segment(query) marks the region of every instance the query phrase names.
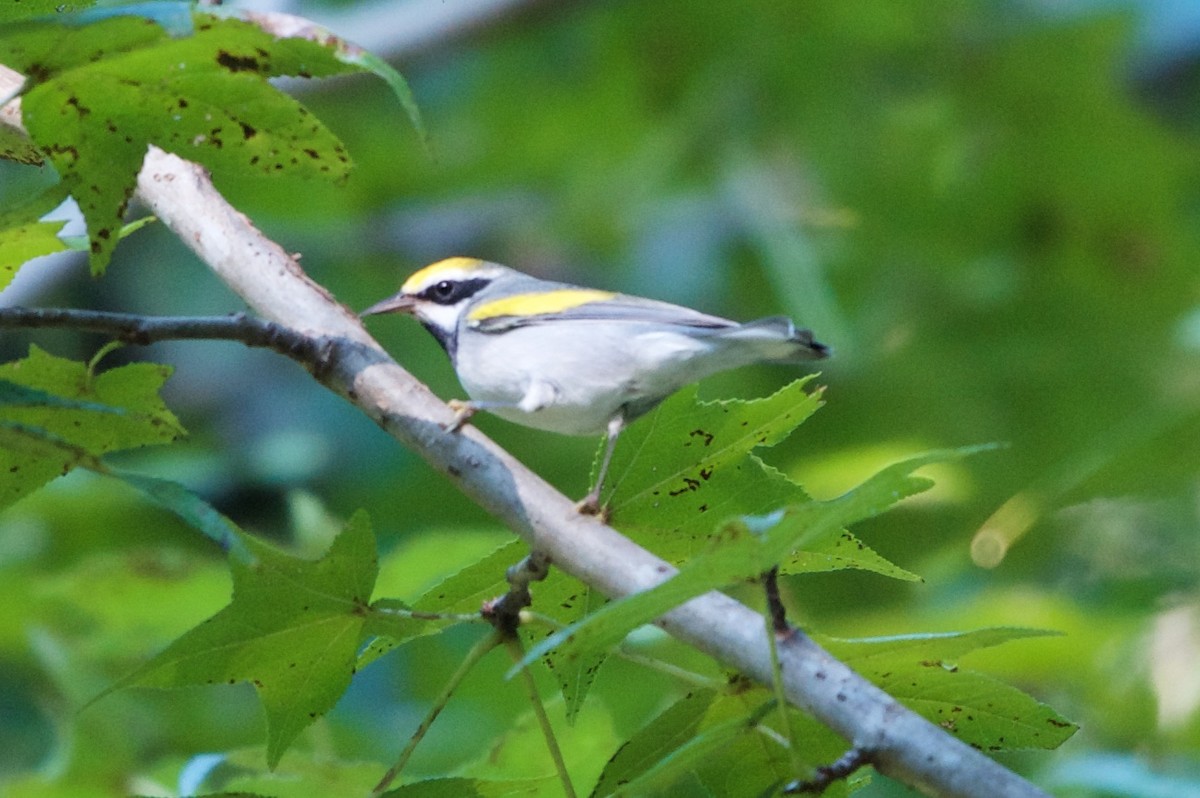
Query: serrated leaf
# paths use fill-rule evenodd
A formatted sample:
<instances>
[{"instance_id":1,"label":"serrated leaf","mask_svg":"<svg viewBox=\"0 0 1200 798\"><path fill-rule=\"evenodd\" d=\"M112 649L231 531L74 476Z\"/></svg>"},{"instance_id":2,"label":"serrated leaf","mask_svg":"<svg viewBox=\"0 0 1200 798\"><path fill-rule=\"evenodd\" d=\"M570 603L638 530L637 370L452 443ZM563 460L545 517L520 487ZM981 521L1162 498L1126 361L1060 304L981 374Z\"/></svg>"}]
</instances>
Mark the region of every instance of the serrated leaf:
<instances>
[{"instance_id":1,"label":"serrated leaf","mask_svg":"<svg viewBox=\"0 0 1200 798\"><path fill-rule=\"evenodd\" d=\"M212 774L210 783L216 782L227 791L281 798L337 798L344 796L356 798L366 798L380 778L380 766L378 762L360 761L337 756L314 755L286 757L275 770L269 772L262 769L262 752L251 748L243 748L223 755L223 762L218 773ZM180 794L189 798L190 794L181 790Z\"/></svg>"},{"instance_id":2,"label":"serrated leaf","mask_svg":"<svg viewBox=\"0 0 1200 798\"><path fill-rule=\"evenodd\" d=\"M905 581L922 581L921 577L901 567L881 556L851 533L843 529L834 537L814 543L802 550L794 551L780 563L780 574L820 573L848 569L863 570Z\"/></svg>"},{"instance_id":3,"label":"serrated leaf","mask_svg":"<svg viewBox=\"0 0 1200 798\"><path fill-rule=\"evenodd\" d=\"M796 778L791 757L777 740L778 731L765 735L762 729L778 721L778 712L765 689L731 689L721 693L703 689L676 702L631 736L605 766L592 796L674 795L686 778L703 786L709 794L753 796L776 794L781 783ZM844 749L844 741L809 717L789 709L789 723L800 744L799 760L813 768L829 762ZM847 794L843 785L835 785L829 794L834 796Z\"/></svg>"},{"instance_id":4,"label":"serrated leaf","mask_svg":"<svg viewBox=\"0 0 1200 798\"><path fill-rule=\"evenodd\" d=\"M439 621L415 617L410 606L404 602L394 599L381 599L371 604L371 610L363 632L371 639L358 656L356 667L359 671L404 643L421 636L431 634L454 622L452 621Z\"/></svg>"},{"instance_id":5,"label":"serrated leaf","mask_svg":"<svg viewBox=\"0 0 1200 798\"><path fill-rule=\"evenodd\" d=\"M34 407L81 410L120 415L127 413L124 409L95 402L69 399L0 378L0 406L17 407Z\"/></svg>"},{"instance_id":6,"label":"serrated leaf","mask_svg":"<svg viewBox=\"0 0 1200 798\"><path fill-rule=\"evenodd\" d=\"M933 452L890 466L839 498L825 502L811 501L776 512L770 518L732 520L713 541L709 550L693 557L674 577L651 589L614 602L543 641L529 651L520 665L526 666L555 646L562 646L561 656L579 657L614 646L632 630L659 617L680 604L707 591L752 578L769 569L797 548L813 548L837 537L843 527L881 513L900 500L930 487L930 481L910 473L933 462L955 459L980 450L980 447Z\"/></svg>"},{"instance_id":7,"label":"serrated leaf","mask_svg":"<svg viewBox=\"0 0 1200 798\"><path fill-rule=\"evenodd\" d=\"M218 174L224 171L341 179L348 171L350 160L339 140L298 102L271 87L266 78L286 75L325 76L360 69L337 58L335 50L305 39L278 39L249 23L197 13L193 35L174 38L155 22L141 17L119 16L80 26L38 21L16 24L0 35L0 61L29 74L33 83L23 98L24 123L32 138L48 155L77 200L88 227L92 272L103 272L149 143L189 159L197 160Z\"/></svg>"},{"instance_id":8,"label":"serrated leaf","mask_svg":"<svg viewBox=\"0 0 1200 798\"><path fill-rule=\"evenodd\" d=\"M496 597L508 589L504 574L507 568L516 563L528 554L528 546L519 539L513 539L479 560L449 576L427 590L413 604L413 609L428 612L470 613L479 611L485 601Z\"/></svg>"},{"instance_id":9,"label":"serrated leaf","mask_svg":"<svg viewBox=\"0 0 1200 798\"><path fill-rule=\"evenodd\" d=\"M272 769L295 737L314 720L330 710L348 686L355 669L356 654L362 639L378 565L373 534L365 512L354 515L323 557L314 561L298 559L245 535L242 542L254 561L231 560L234 593L230 604L208 620L184 634L152 660L105 691L94 701L117 689L133 686L159 687L250 682L255 687L267 717L267 761Z\"/></svg>"},{"instance_id":10,"label":"serrated leaf","mask_svg":"<svg viewBox=\"0 0 1200 798\"><path fill-rule=\"evenodd\" d=\"M0 402L0 425L6 445L0 448L0 506L6 506L87 460L114 451L173 441L185 432L158 395L171 370L166 366L146 363L130 364L93 375L86 364L53 356L33 346L27 358L0 365L0 385L7 385L12 402ZM48 396L35 402L18 402L13 391L26 390L25 397Z\"/></svg>"},{"instance_id":11,"label":"serrated leaf","mask_svg":"<svg viewBox=\"0 0 1200 798\"><path fill-rule=\"evenodd\" d=\"M514 539L472 564L447 577L431 587L409 607L403 604L403 609L426 613L460 614L479 612L485 601L495 598L507 590L507 584L504 580L505 570L525 556L529 549L518 539ZM371 622L370 631L378 637L362 652L358 667L364 667L414 637L437 632L447 624L434 621L415 622L407 618L388 618L386 610L399 608L398 603L387 600L378 605L385 612Z\"/></svg>"},{"instance_id":12,"label":"serrated leaf","mask_svg":"<svg viewBox=\"0 0 1200 798\"><path fill-rule=\"evenodd\" d=\"M603 606L607 599L598 591L557 569L552 569L546 580L533 586L533 609L563 626L567 626ZM567 659L561 658L557 651L551 651L542 660L556 679L563 697L567 723L574 723L595 680L608 655L607 651L598 651L589 656ZM527 645L534 645L555 631L531 624L521 627Z\"/></svg>"},{"instance_id":13,"label":"serrated leaf","mask_svg":"<svg viewBox=\"0 0 1200 798\"><path fill-rule=\"evenodd\" d=\"M854 640L817 638L830 652L911 709L970 744L986 751L1055 748L1074 734L1078 727L1049 707L1021 691L985 675L958 667L953 661L970 651L1017 639L1056 634L1041 630L999 627L960 633L936 634Z\"/></svg>"},{"instance_id":14,"label":"serrated leaf","mask_svg":"<svg viewBox=\"0 0 1200 798\"><path fill-rule=\"evenodd\" d=\"M987 676L972 671L952 669L930 664L919 670L893 671L890 678L871 679L882 689L911 709L971 745L990 752L1020 749L1054 749L1074 735L1079 726L1059 715L1055 710L1018 689Z\"/></svg>"},{"instance_id":15,"label":"serrated leaf","mask_svg":"<svg viewBox=\"0 0 1200 798\"><path fill-rule=\"evenodd\" d=\"M66 221L32 221L16 226L0 230L0 289L8 285L15 275L18 267L33 259L66 250L67 246L59 235Z\"/></svg>"},{"instance_id":16,"label":"serrated leaf","mask_svg":"<svg viewBox=\"0 0 1200 798\"><path fill-rule=\"evenodd\" d=\"M698 690L675 702L627 740L606 764L592 795L608 795L618 787L627 784L640 776L673 751L694 737L717 695L713 690Z\"/></svg>"},{"instance_id":17,"label":"serrated leaf","mask_svg":"<svg viewBox=\"0 0 1200 798\"><path fill-rule=\"evenodd\" d=\"M624 469L621 485L610 506L612 523L632 538L672 563L681 563L706 548L715 526L729 517L762 515L785 506L809 500L801 487L751 453L752 448L775 445L821 406L820 392L805 392L811 377L795 381L769 397L753 400L697 401L694 387L671 398L646 419L623 434L614 457L614 467ZM910 581L920 578L885 559L845 531L841 537L820 543L813 551L796 551L779 563L782 573L807 573L855 568Z\"/></svg>"},{"instance_id":18,"label":"serrated leaf","mask_svg":"<svg viewBox=\"0 0 1200 798\"><path fill-rule=\"evenodd\" d=\"M966 632L934 633L851 639L819 637L821 644L845 662L853 662L865 667L872 667L871 662L887 662L895 659L920 660L953 660L975 650L991 647L1007 642L1035 637L1058 636L1059 632L1019 627L990 627Z\"/></svg>"},{"instance_id":19,"label":"serrated leaf","mask_svg":"<svg viewBox=\"0 0 1200 798\"><path fill-rule=\"evenodd\" d=\"M650 531L662 543L708 535L718 522L736 515L754 514L807 499L803 491L776 471L763 469L761 461L746 457L756 447L771 446L786 437L821 405L820 392L806 393L805 388L812 377L797 380L768 397L751 400L698 401L695 386L684 389L621 434L609 471L609 508L612 525L637 534Z\"/></svg>"},{"instance_id":20,"label":"serrated leaf","mask_svg":"<svg viewBox=\"0 0 1200 798\"><path fill-rule=\"evenodd\" d=\"M414 618L411 613L446 614L453 615L478 613L486 602L500 596L509 589L504 577L507 568L521 560L528 552L527 544L518 539L513 539L429 588L411 605L392 599L383 599L373 605L367 631L375 637L360 654L358 665L360 669L414 638L438 632L457 621ZM546 579L531 586L535 611L563 626L578 620L605 600L600 594L558 569L552 569ZM607 655L601 652L593 657L559 663L555 651L546 656L545 663L557 681L563 695L568 723L574 721L593 682ZM537 624L527 624L520 629L527 645L532 645L554 631Z\"/></svg>"}]
</instances>

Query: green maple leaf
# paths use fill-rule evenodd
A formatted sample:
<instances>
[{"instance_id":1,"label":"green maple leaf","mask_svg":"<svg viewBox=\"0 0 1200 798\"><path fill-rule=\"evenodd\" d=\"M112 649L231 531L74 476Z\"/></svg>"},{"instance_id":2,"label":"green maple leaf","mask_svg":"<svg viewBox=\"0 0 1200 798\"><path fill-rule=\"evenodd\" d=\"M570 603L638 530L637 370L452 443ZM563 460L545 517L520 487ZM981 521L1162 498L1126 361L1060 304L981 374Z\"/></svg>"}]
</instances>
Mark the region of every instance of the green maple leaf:
<instances>
[{"instance_id":1,"label":"green maple leaf","mask_svg":"<svg viewBox=\"0 0 1200 798\"><path fill-rule=\"evenodd\" d=\"M803 488L753 454L756 449L770 447L784 439L822 406L822 389L808 390L812 375L786 385L771 396L755 399L697 400L695 386L684 389L621 435L610 470L610 518L613 526L662 557L678 564L707 549L716 527L727 518L764 515L779 508L810 501ZM856 568L908 581L919 578L882 557L845 530L840 536L815 542L808 548L789 553L779 564L782 573L808 573Z\"/></svg>"},{"instance_id":2,"label":"green maple leaf","mask_svg":"<svg viewBox=\"0 0 1200 798\"><path fill-rule=\"evenodd\" d=\"M150 143L203 164L216 173L282 174L339 179L346 176L351 162L341 142L299 103L271 86L267 78L283 76L320 77L364 69L339 57L338 48L300 38L279 39L246 22L197 13L183 20L194 25L188 35L174 35L154 20L135 16L115 16L84 25L44 20L7 25L0 35L0 61L30 76L23 100L24 123L32 139L49 158L78 202L88 227L92 271L101 274L117 241L122 217L135 188L136 177Z\"/></svg>"},{"instance_id":3,"label":"green maple leaf","mask_svg":"<svg viewBox=\"0 0 1200 798\"><path fill-rule=\"evenodd\" d=\"M818 502L809 500L779 510L766 517L729 519L710 542L709 549L690 558L676 575L654 587L613 602L548 637L528 650L520 665L524 667L555 649L561 661L612 648L636 627L648 623L677 606L709 590L740 582L765 572L797 549L811 550L839 537L845 526L878 515L905 498L930 488L932 481L912 473L925 465L960 458L989 447L966 447L927 453L885 468L849 492L833 500Z\"/></svg>"},{"instance_id":4,"label":"green maple leaf","mask_svg":"<svg viewBox=\"0 0 1200 798\"><path fill-rule=\"evenodd\" d=\"M368 518L362 511L354 515L323 557L304 561L243 534L243 556L232 558L233 596L229 605L170 644L164 651L97 697L128 686L167 687L245 682L253 684L267 714L267 762L273 769L288 746L303 729L332 708L349 685L371 608L369 603L378 569L374 538Z\"/></svg>"}]
</instances>

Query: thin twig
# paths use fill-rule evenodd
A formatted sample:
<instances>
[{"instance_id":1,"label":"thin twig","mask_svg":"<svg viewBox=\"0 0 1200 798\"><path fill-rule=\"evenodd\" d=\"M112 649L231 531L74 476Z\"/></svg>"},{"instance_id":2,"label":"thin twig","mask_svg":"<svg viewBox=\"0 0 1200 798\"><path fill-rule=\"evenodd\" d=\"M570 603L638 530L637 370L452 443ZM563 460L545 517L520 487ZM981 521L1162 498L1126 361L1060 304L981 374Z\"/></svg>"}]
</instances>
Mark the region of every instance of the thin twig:
<instances>
[{"instance_id":1,"label":"thin twig","mask_svg":"<svg viewBox=\"0 0 1200 798\"><path fill-rule=\"evenodd\" d=\"M529 668L520 668L520 676L525 687L532 709L541 729L550 756L555 765L563 790L565 798L577 798L561 751L532 673ZM519 637L512 635L504 638L504 642L514 664L519 665L523 659L524 653Z\"/></svg>"},{"instance_id":2,"label":"thin twig","mask_svg":"<svg viewBox=\"0 0 1200 798\"><path fill-rule=\"evenodd\" d=\"M412 755L463 680L482 658L501 643L502 637L498 632L494 632L479 641L472 647L444 687L398 757L371 792L371 798L376 798L383 794L407 764Z\"/></svg>"},{"instance_id":3,"label":"thin twig","mask_svg":"<svg viewBox=\"0 0 1200 798\"><path fill-rule=\"evenodd\" d=\"M235 313L223 316L150 316L75 309L13 307L0 309L0 328L47 328L70 329L107 335L121 342L137 345L145 345L168 340L222 340L239 342L249 347L268 348L315 369L324 369L331 350L322 339L303 334L280 324L241 313Z\"/></svg>"},{"instance_id":4,"label":"thin twig","mask_svg":"<svg viewBox=\"0 0 1200 798\"><path fill-rule=\"evenodd\" d=\"M778 583L779 568L776 566L763 574L762 578L771 627L775 635L784 637L791 633L792 629L787 620L786 611L780 595Z\"/></svg>"},{"instance_id":5,"label":"thin twig","mask_svg":"<svg viewBox=\"0 0 1200 798\"><path fill-rule=\"evenodd\" d=\"M793 773L799 773L804 766L798 742L794 732L789 714L791 706L787 699L778 647L778 641L786 638L795 632L786 621L786 613L779 594L778 581L779 568L775 566L763 574L762 579L766 596L766 613L764 618L769 649L772 678L772 685L779 711L780 726L787 743L787 747Z\"/></svg>"},{"instance_id":6,"label":"thin twig","mask_svg":"<svg viewBox=\"0 0 1200 798\"><path fill-rule=\"evenodd\" d=\"M507 569L506 578L510 586L509 591L503 595L486 603L482 609L482 613L496 628L500 633L510 637L514 635L519 627L521 611L532 604L530 586L531 582L544 580L549 573L550 560L548 555L537 551L532 551L525 558Z\"/></svg>"},{"instance_id":7,"label":"thin twig","mask_svg":"<svg viewBox=\"0 0 1200 798\"><path fill-rule=\"evenodd\" d=\"M784 787L783 794L821 793L835 781L847 778L852 773L870 763L870 752L863 748L856 746L849 750L833 763L817 768L813 777L809 780L792 782Z\"/></svg>"}]
</instances>

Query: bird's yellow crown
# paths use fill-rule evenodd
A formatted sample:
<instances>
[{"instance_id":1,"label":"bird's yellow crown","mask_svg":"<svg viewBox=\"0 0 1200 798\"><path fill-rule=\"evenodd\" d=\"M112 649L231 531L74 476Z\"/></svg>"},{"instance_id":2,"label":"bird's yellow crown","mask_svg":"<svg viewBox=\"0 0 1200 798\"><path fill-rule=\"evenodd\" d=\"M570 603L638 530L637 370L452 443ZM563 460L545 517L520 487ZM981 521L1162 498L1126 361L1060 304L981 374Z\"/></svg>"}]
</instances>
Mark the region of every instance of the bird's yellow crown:
<instances>
[{"instance_id":1,"label":"bird's yellow crown","mask_svg":"<svg viewBox=\"0 0 1200 798\"><path fill-rule=\"evenodd\" d=\"M456 276L461 277L475 271L481 270L487 263L481 259L461 256L454 256L438 261L423 268L414 273L406 280L401 289L402 293L414 293L420 288L437 280Z\"/></svg>"}]
</instances>

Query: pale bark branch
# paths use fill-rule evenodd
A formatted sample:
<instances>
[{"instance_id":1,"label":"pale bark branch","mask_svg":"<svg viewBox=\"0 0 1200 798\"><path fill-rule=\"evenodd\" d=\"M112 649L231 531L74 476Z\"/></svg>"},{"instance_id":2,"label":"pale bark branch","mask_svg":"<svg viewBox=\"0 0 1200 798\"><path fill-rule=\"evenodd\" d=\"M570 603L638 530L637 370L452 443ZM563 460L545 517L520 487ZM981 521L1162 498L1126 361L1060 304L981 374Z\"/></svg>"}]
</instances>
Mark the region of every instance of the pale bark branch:
<instances>
[{"instance_id":1,"label":"pale bark branch","mask_svg":"<svg viewBox=\"0 0 1200 798\"><path fill-rule=\"evenodd\" d=\"M552 563L611 597L620 597L655 586L673 575L676 569L592 517L579 515L570 501L471 426L451 435L442 428L455 417L448 407L389 357L360 325L358 317L303 273L294 257L264 235L216 191L203 168L151 146L138 179L138 196L155 214L259 315L304 336L320 340L327 358L316 378L359 408L537 550L548 555ZM929 795L1001 798L1045 796L1044 792L909 710L827 653L806 636L797 632L779 646L786 696L863 751L878 770ZM771 679L770 655L761 616L718 591L688 601L657 621L670 634L766 685ZM11 108L0 112L0 123L19 124L19 115ZM10 88L0 72L0 97Z\"/></svg>"}]
</instances>

